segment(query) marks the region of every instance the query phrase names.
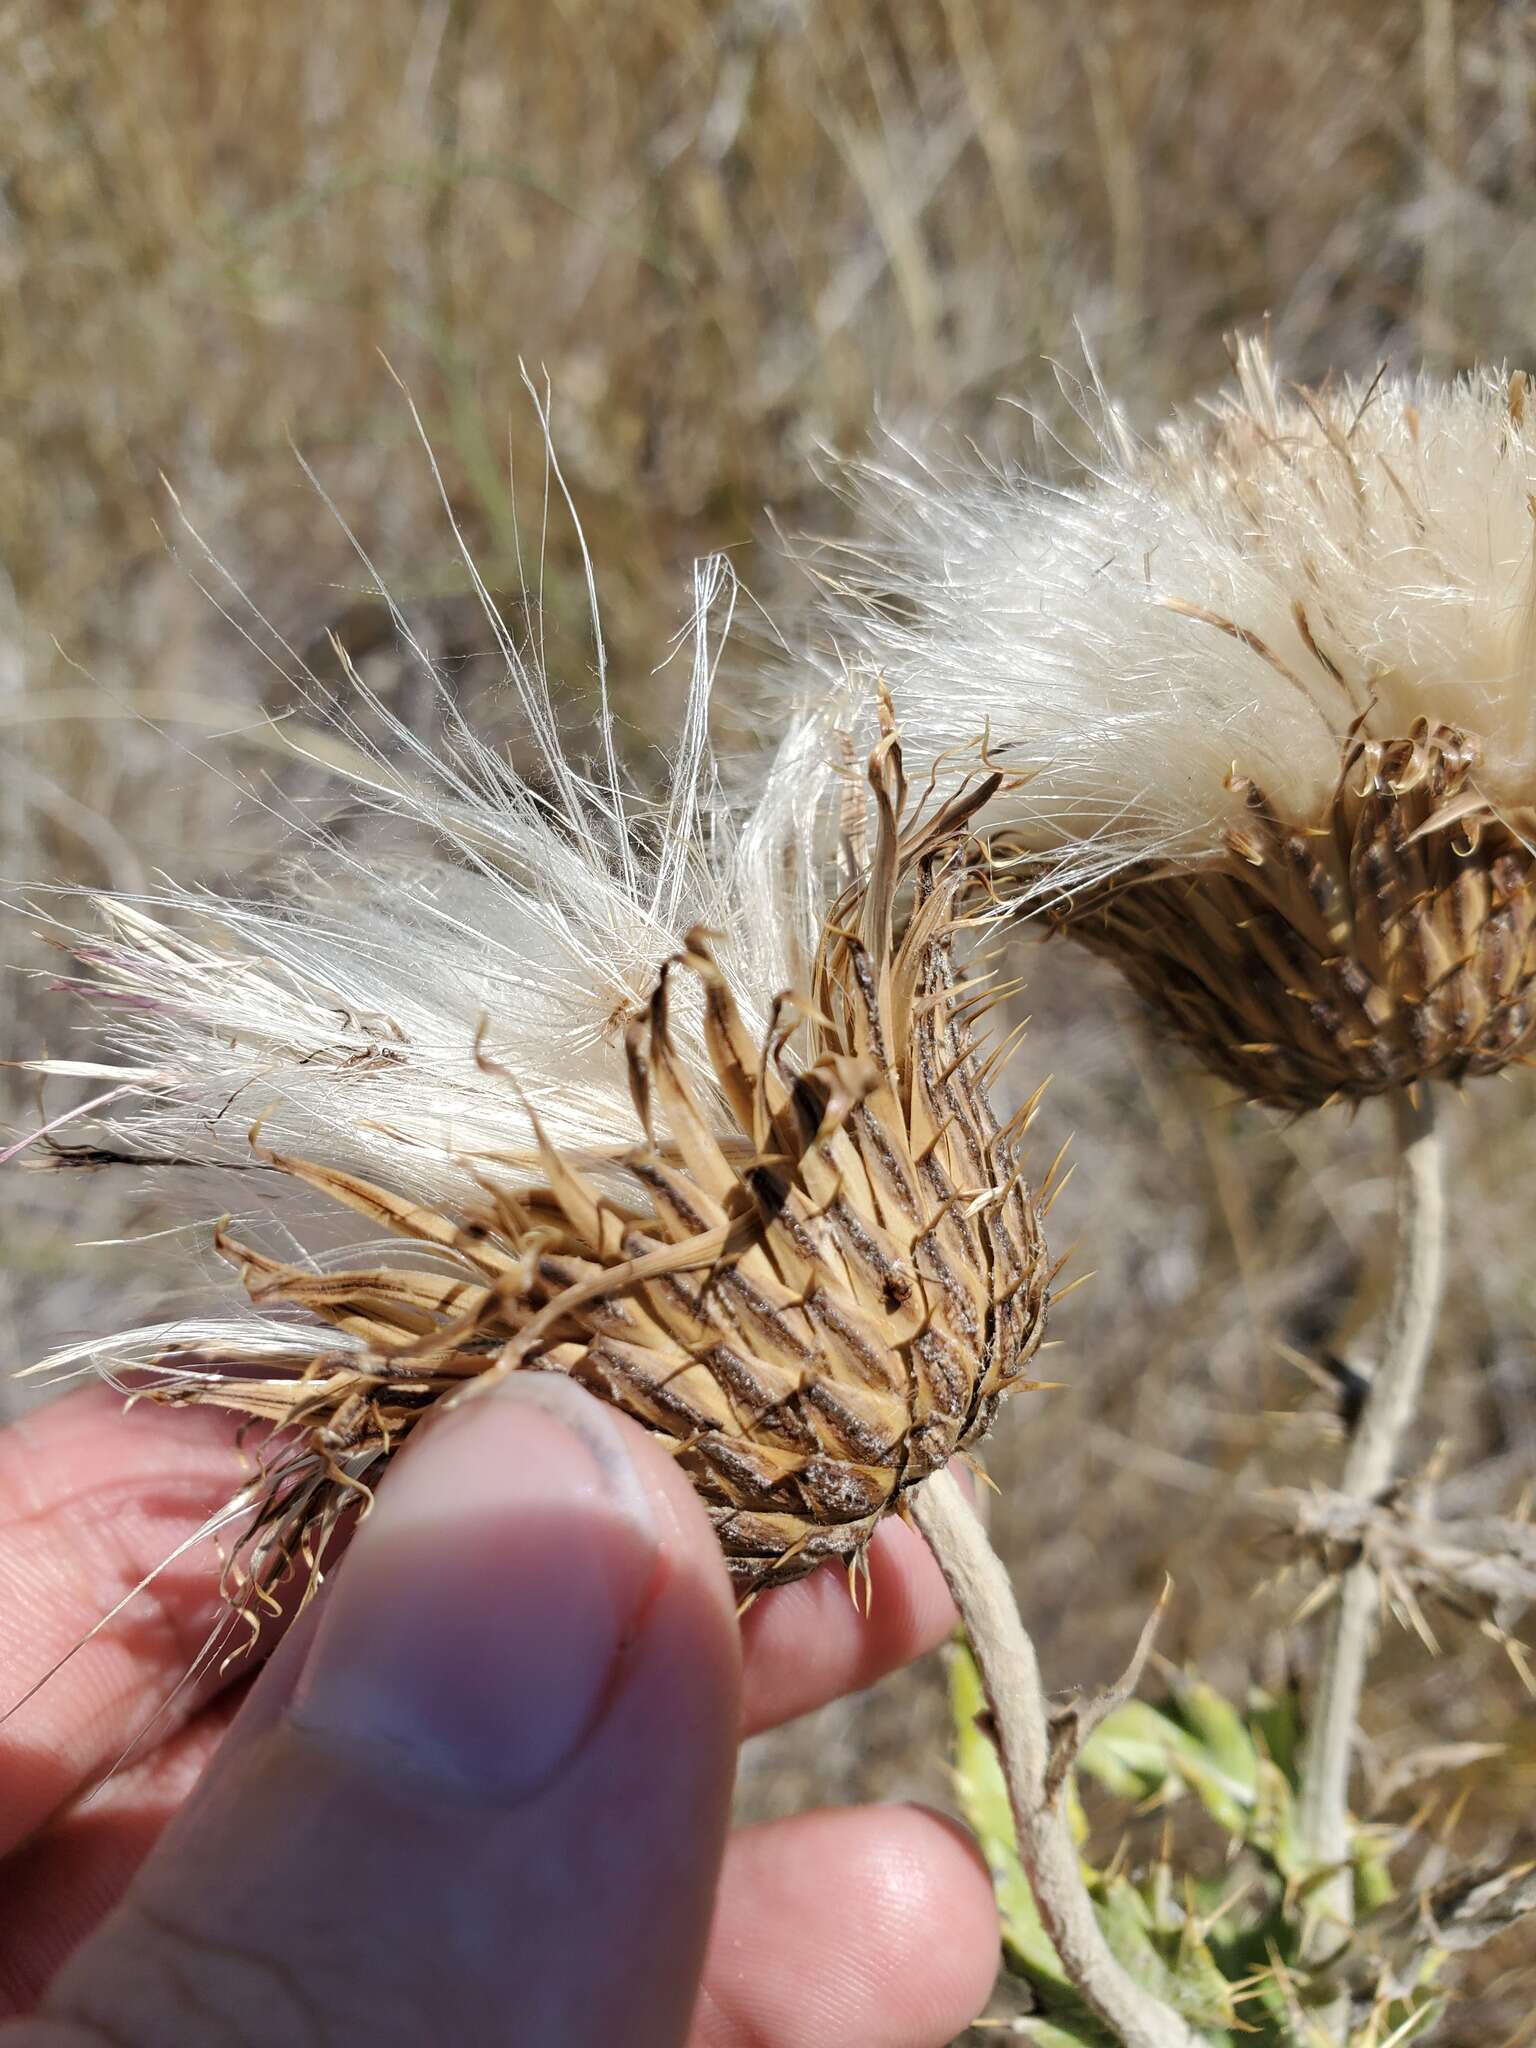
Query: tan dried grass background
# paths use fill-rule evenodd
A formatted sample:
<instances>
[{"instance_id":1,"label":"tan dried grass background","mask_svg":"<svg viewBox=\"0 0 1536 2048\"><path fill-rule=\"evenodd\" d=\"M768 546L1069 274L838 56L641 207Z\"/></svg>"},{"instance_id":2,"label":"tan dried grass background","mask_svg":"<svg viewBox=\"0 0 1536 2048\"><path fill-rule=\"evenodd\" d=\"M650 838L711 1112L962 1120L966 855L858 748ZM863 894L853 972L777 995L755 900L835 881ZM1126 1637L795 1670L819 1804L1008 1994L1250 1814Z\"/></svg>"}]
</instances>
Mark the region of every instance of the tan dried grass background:
<instances>
[{"instance_id":1,"label":"tan dried grass background","mask_svg":"<svg viewBox=\"0 0 1536 2048\"><path fill-rule=\"evenodd\" d=\"M295 710L292 686L239 640L171 557L161 472L291 643L323 665L335 629L396 709L427 732L434 710L287 444L291 430L489 726L518 743L385 353L415 395L489 583L516 586L513 469L526 546L538 530L540 452L516 360L550 370L558 445L599 569L613 669L637 760L666 732L672 683L651 673L681 615L688 559L724 545L768 606L794 589L764 541L767 511L792 533L841 522L811 474L817 444L857 446L874 416L1025 447L1033 429L1000 395L1059 417L1047 356L1079 361L1074 322L1143 421L1222 374L1224 330L1266 317L1293 372L1536 355L1536 27L1514 0L1207 0L821 0L563 0L327 0L237 8L193 0L15 0L0 16L0 873L11 881L249 880L281 835L221 771L310 800L323 779L273 742L265 717ZM1057 1075L1040 1127L1042 1162L1071 1129L1079 1168L1052 1221L1099 1276L1060 1314L1052 1369L1068 1390L1018 1403L996 1440L997 1526L1056 1685L1091 1683L1123 1658L1167 1568L1179 1585L1163 1647L1229 1683L1283 1673L1286 1595L1255 1605L1254 1488L1335 1468L1322 1404L1286 1351L1365 1355L1389 1196L1373 1114L1288 1128L1230 1107L1142 1040L1110 975L1054 946L1031 961L1034 1023L1019 1078ZM1525 1079L1473 1088L1457 1113L1454 1283L1422 1451L1442 1437L1468 1500L1512 1502L1534 1465L1531 1085ZM9 1173L1 1194L0 1350L18 1363L186 1278L186 1238L110 1253L73 1249L139 1220L109 1185ZM1440 1664L1397 1637L1371 1695L1370 1734L1386 1762L1419 1743L1497 1737L1509 1747L1472 1782L1462 1844L1536 1851L1536 1719L1497 1649L1450 1623ZM839 1707L749 1757L743 1803L761 1814L817 1798L943 1793L941 1693L932 1671ZM1509 1937L1442 2038L1488 2048L1531 2009L1530 1935ZM586 676L579 558L557 527L544 590L553 661ZM8 1051L62 1050L77 1020L15 972L0 998ZM24 919L8 919L6 960L42 964Z\"/></svg>"}]
</instances>

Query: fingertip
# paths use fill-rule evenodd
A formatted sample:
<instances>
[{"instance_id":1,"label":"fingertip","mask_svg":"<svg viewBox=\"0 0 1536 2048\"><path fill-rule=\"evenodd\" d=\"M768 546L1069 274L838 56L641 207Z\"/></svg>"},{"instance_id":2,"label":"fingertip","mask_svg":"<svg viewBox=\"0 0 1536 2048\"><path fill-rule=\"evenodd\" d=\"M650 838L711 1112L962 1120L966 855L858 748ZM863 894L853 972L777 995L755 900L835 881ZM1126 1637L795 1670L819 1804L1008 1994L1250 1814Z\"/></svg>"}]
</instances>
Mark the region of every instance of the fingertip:
<instances>
[{"instance_id":1,"label":"fingertip","mask_svg":"<svg viewBox=\"0 0 1536 2048\"><path fill-rule=\"evenodd\" d=\"M691 1480L654 1435L633 1418L583 1392L582 1399L602 1408L625 1443L650 1495L666 1553L675 1560L686 1559L690 1574L727 1628L739 1661L741 1634L738 1616L738 1595L732 1583L719 1541Z\"/></svg>"},{"instance_id":2,"label":"fingertip","mask_svg":"<svg viewBox=\"0 0 1536 2048\"><path fill-rule=\"evenodd\" d=\"M743 1618L746 1729L750 1734L789 1720L846 1693L860 1690L940 1645L955 1627L956 1614L948 1589L925 1541L901 1519L889 1518L879 1528L868 1552L868 1580L856 1604L844 1568L831 1562L794 1584L765 1595Z\"/></svg>"},{"instance_id":3,"label":"fingertip","mask_svg":"<svg viewBox=\"0 0 1536 2048\"><path fill-rule=\"evenodd\" d=\"M238 1444L239 1417L206 1409L169 1410L150 1403L130 1404L105 1386L88 1386L0 1428L0 1708L7 1710L0 1745L0 1854L16 1846L146 1732L163 1741L225 1681L209 1650L221 1620L218 1548L211 1525L249 1475Z\"/></svg>"},{"instance_id":4,"label":"fingertip","mask_svg":"<svg viewBox=\"0 0 1536 2048\"><path fill-rule=\"evenodd\" d=\"M995 1983L1000 1959L1000 1923L990 1874L974 1838L961 1823L935 1809L914 1804L883 1808L887 1831L882 1872L882 1900L893 1949L903 1936L923 1959L927 1987L912 1994L930 2003L936 2039L948 2040L967 2026L984 2007Z\"/></svg>"},{"instance_id":5,"label":"fingertip","mask_svg":"<svg viewBox=\"0 0 1536 2048\"><path fill-rule=\"evenodd\" d=\"M240 1448L241 1418L231 1411L204 1404L174 1408L146 1399L130 1399L117 1389L98 1381L48 1400L7 1422L0 1431L0 1462L23 1459L35 1484L41 1467L42 1491L51 1492L54 1473L76 1491L81 1481L113 1481L144 1466L158 1476L197 1475L206 1467L216 1479L248 1469Z\"/></svg>"},{"instance_id":6,"label":"fingertip","mask_svg":"<svg viewBox=\"0 0 1536 2048\"><path fill-rule=\"evenodd\" d=\"M892 1518L883 1523L870 1550L873 1582L903 1617L909 1637L921 1637L923 1649L935 1647L955 1626L958 1618L950 1592L929 1546L918 1530L904 1519Z\"/></svg>"},{"instance_id":7,"label":"fingertip","mask_svg":"<svg viewBox=\"0 0 1536 2048\"><path fill-rule=\"evenodd\" d=\"M693 2041L697 2048L815 2048L828 2041L857 2041L861 2048L941 2048L966 2027L987 2002L998 1966L999 1928L990 1880L969 1836L943 1817L917 1806L812 1813L741 1832L727 1861ZM792 1952L797 1967L786 1973L781 1959Z\"/></svg>"},{"instance_id":8,"label":"fingertip","mask_svg":"<svg viewBox=\"0 0 1536 2048\"><path fill-rule=\"evenodd\" d=\"M526 1801L583 1749L619 1685L631 1677L637 1646L654 1627L661 1598L689 1601L704 1635L728 1636L728 1660L736 1658L734 1612L708 1521L676 1491L677 1474L643 1431L560 1375L518 1372L480 1396L459 1402L400 1463L340 1571L291 1708L301 1726L340 1742L362 1742L501 1804ZM540 1683L527 1684L530 1653L540 1656Z\"/></svg>"}]
</instances>

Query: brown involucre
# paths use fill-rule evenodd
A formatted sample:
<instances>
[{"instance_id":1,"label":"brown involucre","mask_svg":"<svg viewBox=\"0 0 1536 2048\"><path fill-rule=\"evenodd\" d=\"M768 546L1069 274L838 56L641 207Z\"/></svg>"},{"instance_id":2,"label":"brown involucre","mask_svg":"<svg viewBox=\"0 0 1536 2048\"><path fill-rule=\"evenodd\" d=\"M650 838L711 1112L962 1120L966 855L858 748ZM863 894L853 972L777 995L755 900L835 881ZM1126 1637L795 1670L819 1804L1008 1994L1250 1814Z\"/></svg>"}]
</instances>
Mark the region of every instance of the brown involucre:
<instances>
[{"instance_id":1,"label":"brown involucre","mask_svg":"<svg viewBox=\"0 0 1536 2048\"><path fill-rule=\"evenodd\" d=\"M1050 1279L1038 1206L1015 1157L1038 1096L1000 1126L987 1091L1007 1044L984 1056L975 1028L994 1000L986 973L970 977L956 960L956 938L974 919L978 851L970 821L998 786L996 774L970 780L946 804L909 807L897 736L888 719L870 765L875 839L822 928L807 1005L779 997L762 1043L747 1031L702 930L694 930L626 1029L625 1054L645 1142L602 1159L565 1157L538 1132L543 1185L515 1192L482 1166L479 1199L450 1215L324 1165L267 1152L264 1159L426 1254L366 1270L316 1273L220 1238L256 1303L301 1312L346 1333L358 1348L244 1376L226 1353L212 1375L164 1357L155 1398L217 1402L274 1425L230 1593L251 1615L295 1563L316 1561L340 1515L435 1405L486 1373L564 1371L651 1429L684 1467L708 1510L741 1594L795 1578L830 1556L858 1564L878 1523L912 1487L985 1432L1004 1393L1021 1385L1042 1336ZM698 983L715 1100L704 1100L678 1055L668 1018L678 969ZM603 1191L614 1167L624 1168L630 1193L620 1202Z\"/></svg>"},{"instance_id":2,"label":"brown involucre","mask_svg":"<svg viewBox=\"0 0 1536 2048\"><path fill-rule=\"evenodd\" d=\"M1459 1081L1528 1057L1536 1037L1536 813L1512 819L1494 808L1477 786L1478 741L1462 731L1420 720L1408 737L1381 742L1350 732L1333 798L1321 820L1304 823L1283 817L1252 783L1232 785L1246 800L1242 818L1226 828L1224 858L1172 872L1150 861L1122 873L1053 913L1055 926L1114 961L1149 1007L1202 1061L1254 1100L1295 1112L1431 1080Z\"/></svg>"}]
</instances>

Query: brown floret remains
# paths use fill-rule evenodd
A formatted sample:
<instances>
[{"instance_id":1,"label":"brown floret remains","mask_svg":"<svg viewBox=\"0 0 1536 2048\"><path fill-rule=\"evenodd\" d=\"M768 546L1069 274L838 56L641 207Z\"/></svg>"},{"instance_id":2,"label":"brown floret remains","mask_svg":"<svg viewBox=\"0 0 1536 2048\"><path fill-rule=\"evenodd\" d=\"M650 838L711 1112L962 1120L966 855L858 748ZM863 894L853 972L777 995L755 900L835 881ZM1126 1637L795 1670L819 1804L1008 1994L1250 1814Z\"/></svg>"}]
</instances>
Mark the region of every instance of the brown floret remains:
<instances>
[{"instance_id":1,"label":"brown floret remains","mask_svg":"<svg viewBox=\"0 0 1536 2048\"><path fill-rule=\"evenodd\" d=\"M1247 1098L1293 1112L1432 1080L1460 1081L1528 1058L1536 1041L1536 815L1513 817L1497 812L1477 787L1478 742L1461 731L1421 720L1408 738L1382 742L1351 734L1332 801L1323 820L1304 824L1280 817L1257 786L1238 784L1247 807L1228 833L1224 860L1173 875L1149 862L1056 913L1056 926L1114 961L1161 1022Z\"/></svg>"}]
</instances>

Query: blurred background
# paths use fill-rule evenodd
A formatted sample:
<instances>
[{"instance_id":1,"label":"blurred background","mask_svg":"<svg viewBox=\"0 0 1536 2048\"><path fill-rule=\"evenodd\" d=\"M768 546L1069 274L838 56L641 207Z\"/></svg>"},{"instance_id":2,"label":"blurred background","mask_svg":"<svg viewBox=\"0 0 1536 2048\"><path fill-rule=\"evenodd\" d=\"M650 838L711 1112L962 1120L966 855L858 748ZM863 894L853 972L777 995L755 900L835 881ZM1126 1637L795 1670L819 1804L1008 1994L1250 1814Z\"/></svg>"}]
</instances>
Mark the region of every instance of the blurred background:
<instances>
[{"instance_id":1,"label":"blurred background","mask_svg":"<svg viewBox=\"0 0 1536 2048\"><path fill-rule=\"evenodd\" d=\"M543 444L518 365L550 380L555 444L592 549L625 740L643 777L667 734L682 664L658 670L685 615L690 560L723 547L765 613L797 631L804 586L777 541L846 531L849 512L818 480L819 450L858 451L879 423L1030 456L1067 417L1050 365L1092 355L1139 425L1222 378L1228 330L1268 320L1291 375L1536 357L1536 11L1513 0L735 0L325 0L242 8L189 0L10 0L0 14L0 866L13 898L33 884L253 883L282 842L261 790L317 801L324 771L291 750L294 660L226 619L241 585L295 656L335 675L334 634L395 711L428 737L437 714L340 526L300 467L301 450L479 722L516 752L522 740L400 384L418 406L452 509L492 590L516 600L519 549L539 555L551 668L579 737L592 690L581 559L567 521L541 532ZM1178 1585L1161 1649L1233 1687L1305 1673L1309 1637L1285 1627L1305 1584L1279 1582L1255 1506L1264 1486L1337 1469L1333 1405L1301 1362L1369 1352L1390 1196L1377 1115L1288 1127L1233 1106L1144 1041L1112 977L1055 946L1033 957L1023 1080L1056 1074L1039 1130L1042 1162L1071 1133L1078 1166L1052 1227L1096 1276L1057 1317L1056 1392L1017 1401L992 1450L996 1525L1058 1689L1098 1682L1122 1664L1167 1570ZM1421 1452L1443 1458L1451 1504L1512 1505L1534 1470L1531 1083L1475 1088L1457 1111L1454 1285ZM1425 1798L1463 1848L1536 1854L1536 1716L1505 1652L1451 1617L1439 1657L1390 1631L1371 1698L1366 1781L1386 1789L1405 1759L1474 1739L1503 1745L1474 1771L1428 1767L1390 1816ZM156 1225L109 1180L8 1171L0 1188L0 1352L19 1362L121 1316L123 1300L188 1283L184 1239L85 1252L77 1244ZM943 1680L926 1669L751 1751L743 1806L761 1816L820 1799L946 1795ZM1479 1959L1442 2039L1480 2048L1531 2038L1536 1936L1517 1930ZM7 1054L73 1050L83 1020L48 989L48 955L25 915L7 916L0 1017ZM25 1130L37 1103L9 1076L0 1121ZM164 478L230 577L225 583L178 523Z\"/></svg>"}]
</instances>

